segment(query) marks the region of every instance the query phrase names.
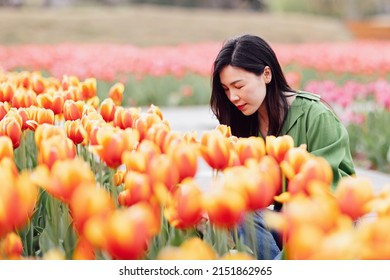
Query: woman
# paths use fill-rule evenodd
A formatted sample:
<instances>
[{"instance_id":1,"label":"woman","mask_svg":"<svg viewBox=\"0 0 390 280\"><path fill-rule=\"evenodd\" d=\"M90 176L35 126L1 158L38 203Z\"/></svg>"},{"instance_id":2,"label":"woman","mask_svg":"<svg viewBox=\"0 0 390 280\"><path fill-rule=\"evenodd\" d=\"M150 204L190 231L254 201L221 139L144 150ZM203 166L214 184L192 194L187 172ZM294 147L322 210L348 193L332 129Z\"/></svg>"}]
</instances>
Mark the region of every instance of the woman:
<instances>
[{"instance_id":1,"label":"woman","mask_svg":"<svg viewBox=\"0 0 390 280\"><path fill-rule=\"evenodd\" d=\"M210 106L220 123L231 127L232 134L238 137L260 136L264 138L268 135L278 136L287 134L293 137L296 147L306 143L308 151L316 156L326 158L333 169L333 186L336 186L341 176L348 176L355 173L349 145L349 137L346 129L329 107L325 106L318 95L292 89L288 84L275 54L269 44L260 37L251 35L245 35L234 37L225 42L216 59L213 66L212 87ZM281 245L266 228L260 211L256 217L257 239L271 250L268 257L260 253L259 258L275 258L279 251ZM263 252L265 247L260 247L256 251ZM243 234L243 227L240 233Z\"/></svg>"}]
</instances>

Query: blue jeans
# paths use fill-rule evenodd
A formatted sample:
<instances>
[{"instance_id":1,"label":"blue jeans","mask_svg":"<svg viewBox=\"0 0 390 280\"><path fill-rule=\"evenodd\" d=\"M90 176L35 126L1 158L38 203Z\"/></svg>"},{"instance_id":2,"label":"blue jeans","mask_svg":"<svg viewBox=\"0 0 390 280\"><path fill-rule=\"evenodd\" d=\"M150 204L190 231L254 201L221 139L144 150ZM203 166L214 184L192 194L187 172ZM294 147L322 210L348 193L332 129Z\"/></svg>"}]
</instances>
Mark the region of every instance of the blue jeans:
<instances>
[{"instance_id":1,"label":"blue jeans","mask_svg":"<svg viewBox=\"0 0 390 280\"><path fill-rule=\"evenodd\" d=\"M264 215L266 211L273 211L268 209L264 209L251 213L246 216L244 220L238 227L238 236L241 241L252 250L256 257L260 260L266 260L281 259L281 247L280 236L276 233L267 228L264 219Z\"/></svg>"}]
</instances>

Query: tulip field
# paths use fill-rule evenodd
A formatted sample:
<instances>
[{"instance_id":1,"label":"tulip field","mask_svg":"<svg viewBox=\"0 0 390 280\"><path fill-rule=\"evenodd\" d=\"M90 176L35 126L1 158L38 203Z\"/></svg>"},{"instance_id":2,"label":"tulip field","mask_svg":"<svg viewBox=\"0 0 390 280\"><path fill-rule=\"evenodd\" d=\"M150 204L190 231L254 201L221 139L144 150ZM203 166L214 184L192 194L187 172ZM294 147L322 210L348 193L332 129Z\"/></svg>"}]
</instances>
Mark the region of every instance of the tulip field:
<instances>
[{"instance_id":1,"label":"tulip field","mask_svg":"<svg viewBox=\"0 0 390 280\"><path fill-rule=\"evenodd\" d=\"M390 259L390 185L381 186L381 191L367 179L355 177L343 178L336 186L332 186L332 169L326 161L308 153L305 146L296 147L290 136L237 138L231 135L230 127L219 125L200 134L174 131L164 116L163 105L207 104L209 95L209 78L212 63L221 43L199 44L142 48L124 45L94 44L29 45L0 47L0 238L0 259L116 260L121 259L156 260L195 259L212 260L257 259L256 240L245 242L238 234L238 226L244 222L250 236L254 230L252 220L255 211L270 208L276 201L284 205L280 212L266 212L267 226L283 235L284 259ZM292 87L318 93L334 107L350 133L352 151L357 163L386 172L390 171L389 157L390 63L389 42L361 42L290 45L275 45L275 50ZM207 186L202 186L196 179L201 161L213 172ZM173 104L159 103L163 100L172 100Z\"/></svg>"}]
</instances>

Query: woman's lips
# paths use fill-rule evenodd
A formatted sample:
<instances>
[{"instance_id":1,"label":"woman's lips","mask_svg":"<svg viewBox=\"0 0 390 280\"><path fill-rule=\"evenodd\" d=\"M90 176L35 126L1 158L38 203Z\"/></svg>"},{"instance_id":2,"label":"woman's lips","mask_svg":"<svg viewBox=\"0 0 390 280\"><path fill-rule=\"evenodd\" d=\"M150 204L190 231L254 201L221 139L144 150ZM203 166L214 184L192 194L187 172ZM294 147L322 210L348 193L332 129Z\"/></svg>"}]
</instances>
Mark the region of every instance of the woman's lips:
<instances>
[{"instance_id":1,"label":"woman's lips","mask_svg":"<svg viewBox=\"0 0 390 280\"><path fill-rule=\"evenodd\" d=\"M244 105L237 105L237 107L241 112L243 110L246 104L242 104Z\"/></svg>"}]
</instances>

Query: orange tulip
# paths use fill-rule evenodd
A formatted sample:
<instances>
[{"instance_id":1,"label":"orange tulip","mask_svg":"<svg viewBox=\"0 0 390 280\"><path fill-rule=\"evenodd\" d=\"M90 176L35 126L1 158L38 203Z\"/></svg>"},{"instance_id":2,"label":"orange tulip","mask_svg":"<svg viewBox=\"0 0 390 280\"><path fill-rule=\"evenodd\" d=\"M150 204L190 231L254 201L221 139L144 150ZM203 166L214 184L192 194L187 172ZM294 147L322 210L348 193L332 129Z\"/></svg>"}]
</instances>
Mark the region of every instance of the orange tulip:
<instances>
[{"instance_id":1,"label":"orange tulip","mask_svg":"<svg viewBox=\"0 0 390 280\"><path fill-rule=\"evenodd\" d=\"M85 237L81 236L77 241L76 245L73 252L72 259L75 260L94 260L96 259L96 255L94 249L94 248L88 241Z\"/></svg>"},{"instance_id":2,"label":"orange tulip","mask_svg":"<svg viewBox=\"0 0 390 280\"><path fill-rule=\"evenodd\" d=\"M43 77L39 74L40 75L34 74L31 78L31 87L34 92L38 95L44 92L46 88L46 84Z\"/></svg>"},{"instance_id":3,"label":"orange tulip","mask_svg":"<svg viewBox=\"0 0 390 280\"><path fill-rule=\"evenodd\" d=\"M210 132L206 132L202 135L201 142L200 151L203 158L211 168L218 170L222 170L229 166L230 162L231 148L229 140L220 133L216 131L212 131Z\"/></svg>"},{"instance_id":4,"label":"orange tulip","mask_svg":"<svg viewBox=\"0 0 390 280\"><path fill-rule=\"evenodd\" d=\"M114 175L113 178L113 182L115 186L119 186L123 184L124 182L124 180L126 173L124 170L117 170Z\"/></svg>"},{"instance_id":5,"label":"orange tulip","mask_svg":"<svg viewBox=\"0 0 390 280\"><path fill-rule=\"evenodd\" d=\"M243 252L230 252L226 253L218 259L221 260L255 260L254 256L250 254Z\"/></svg>"},{"instance_id":6,"label":"orange tulip","mask_svg":"<svg viewBox=\"0 0 390 280\"><path fill-rule=\"evenodd\" d=\"M37 147L40 148L41 146L42 141L54 136L66 137L65 131L61 128L57 126L50 124L41 124L43 125L38 125L38 126L35 131L35 135L34 136Z\"/></svg>"},{"instance_id":7,"label":"orange tulip","mask_svg":"<svg viewBox=\"0 0 390 280\"><path fill-rule=\"evenodd\" d=\"M149 177L145 174L133 171L127 173L124 180L124 189L121 196L120 204L126 206L130 206L137 203L142 201L146 201L150 200L152 193L152 187L150 183Z\"/></svg>"},{"instance_id":8,"label":"orange tulip","mask_svg":"<svg viewBox=\"0 0 390 280\"><path fill-rule=\"evenodd\" d=\"M43 139L39 148L38 153L38 163L45 164L51 169L55 162L59 160L71 159L76 156L76 149L74 144L69 138L60 136L61 135L57 135L46 139Z\"/></svg>"},{"instance_id":9,"label":"orange tulip","mask_svg":"<svg viewBox=\"0 0 390 280\"><path fill-rule=\"evenodd\" d=\"M97 81L96 78L88 78L83 81L79 83L81 90L82 100L87 100L96 96Z\"/></svg>"},{"instance_id":10,"label":"orange tulip","mask_svg":"<svg viewBox=\"0 0 390 280\"><path fill-rule=\"evenodd\" d=\"M311 156L307 151L305 146L301 146L299 147L295 147L288 150L285 156L284 160L281 161L280 166L283 172L288 180L292 180L295 176L297 174L300 172L302 166Z\"/></svg>"},{"instance_id":11,"label":"orange tulip","mask_svg":"<svg viewBox=\"0 0 390 280\"><path fill-rule=\"evenodd\" d=\"M354 220L368 213L367 205L374 197L374 189L372 183L367 179L358 178L354 177L342 177L335 191L335 196L339 205L341 212L349 216Z\"/></svg>"},{"instance_id":12,"label":"orange tulip","mask_svg":"<svg viewBox=\"0 0 390 280\"><path fill-rule=\"evenodd\" d=\"M160 122L155 124L154 124L148 129L146 133L145 138L154 142L160 147L161 151L165 152L164 151L165 145L167 139L167 135L170 133L170 129L169 125L165 122Z\"/></svg>"},{"instance_id":13,"label":"orange tulip","mask_svg":"<svg viewBox=\"0 0 390 280\"><path fill-rule=\"evenodd\" d=\"M107 98L103 100L100 106L100 113L105 121L108 122L110 122L114 120L115 114L116 106L114 102L111 98Z\"/></svg>"},{"instance_id":14,"label":"orange tulip","mask_svg":"<svg viewBox=\"0 0 390 280\"><path fill-rule=\"evenodd\" d=\"M95 179L94 174L91 170L88 163L77 157L73 159L67 159L55 162L50 171L47 166L43 165L37 167L35 173L35 178L36 182L40 182L40 184L45 190L58 199L64 202L69 203L74 191L82 184L95 184Z\"/></svg>"},{"instance_id":15,"label":"orange tulip","mask_svg":"<svg viewBox=\"0 0 390 280\"><path fill-rule=\"evenodd\" d=\"M61 114L63 109L64 102L64 97L58 92L47 92L49 93L44 93L37 96L37 102L39 106L43 108L52 110L55 115Z\"/></svg>"},{"instance_id":16,"label":"orange tulip","mask_svg":"<svg viewBox=\"0 0 390 280\"><path fill-rule=\"evenodd\" d=\"M312 157L306 160L304 164L301 167L299 172L288 184L288 190L291 194L295 194L299 192L308 192L308 186L311 181L319 181L324 183L331 188L331 184L333 179L333 172L328 162L324 158L318 157Z\"/></svg>"},{"instance_id":17,"label":"orange tulip","mask_svg":"<svg viewBox=\"0 0 390 280\"><path fill-rule=\"evenodd\" d=\"M390 229L390 217L386 217L381 217L369 223L365 223L364 226L358 227L357 232L357 237L358 241L354 244L360 244L359 259L366 260L390 260L390 237L389 233Z\"/></svg>"},{"instance_id":18,"label":"orange tulip","mask_svg":"<svg viewBox=\"0 0 390 280\"><path fill-rule=\"evenodd\" d=\"M125 151L122 155L122 161L125 165L127 171L146 172L147 160L146 154L143 153L139 151Z\"/></svg>"},{"instance_id":19,"label":"orange tulip","mask_svg":"<svg viewBox=\"0 0 390 280\"><path fill-rule=\"evenodd\" d=\"M164 215L172 226L183 229L195 226L202 218L202 206L201 204L202 198L200 189L196 182L191 178L187 178L181 182L173 192L173 198L164 210Z\"/></svg>"},{"instance_id":20,"label":"orange tulip","mask_svg":"<svg viewBox=\"0 0 390 280\"><path fill-rule=\"evenodd\" d=\"M198 145L192 144L181 143L181 144L176 145L169 150L168 154L176 164L178 169L179 175L179 182L186 178L192 178L196 175L198 168L198 156L199 152Z\"/></svg>"},{"instance_id":21,"label":"orange tulip","mask_svg":"<svg viewBox=\"0 0 390 280\"><path fill-rule=\"evenodd\" d=\"M31 90L17 90L14 95L11 102L13 107L18 108L22 108L20 107L27 108L31 106L36 106L37 104L36 97L36 93Z\"/></svg>"},{"instance_id":22,"label":"orange tulip","mask_svg":"<svg viewBox=\"0 0 390 280\"><path fill-rule=\"evenodd\" d=\"M14 155L13 144L11 139L7 136L0 136L0 160L6 157L13 159Z\"/></svg>"},{"instance_id":23,"label":"orange tulip","mask_svg":"<svg viewBox=\"0 0 390 280\"><path fill-rule=\"evenodd\" d=\"M79 86L79 81L78 77L74 76L63 75L61 82L62 89L66 90L71 86L75 86L75 87Z\"/></svg>"},{"instance_id":24,"label":"orange tulip","mask_svg":"<svg viewBox=\"0 0 390 280\"><path fill-rule=\"evenodd\" d=\"M15 118L11 117L4 117L0 122L0 135L4 135L9 137L12 141L13 145L14 150L15 149L19 147L22 133L22 129L20 123Z\"/></svg>"},{"instance_id":25,"label":"orange tulip","mask_svg":"<svg viewBox=\"0 0 390 280\"><path fill-rule=\"evenodd\" d=\"M63 111L63 112L65 120L76 120L81 118L82 116L84 104L85 104L84 101L79 101L67 100L64 102Z\"/></svg>"},{"instance_id":26,"label":"orange tulip","mask_svg":"<svg viewBox=\"0 0 390 280\"><path fill-rule=\"evenodd\" d=\"M135 121L139 118L140 114L140 108L136 108L130 107L132 108L126 108L120 107L118 106L115 111L114 120L114 126L120 127L121 129L132 128L135 126Z\"/></svg>"},{"instance_id":27,"label":"orange tulip","mask_svg":"<svg viewBox=\"0 0 390 280\"><path fill-rule=\"evenodd\" d=\"M95 151L99 156L106 164L108 166L112 168L116 168L122 164L122 156L125 151L130 151L135 149L138 144L139 140L139 134L137 130L131 129L122 130L107 126L99 129L96 134L97 145L93 147Z\"/></svg>"},{"instance_id":28,"label":"orange tulip","mask_svg":"<svg viewBox=\"0 0 390 280\"><path fill-rule=\"evenodd\" d=\"M7 102L0 102L0 121L5 117L8 112L10 108L9 103Z\"/></svg>"},{"instance_id":29,"label":"orange tulip","mask_svg":"<svg viewBox=\"0 0 390 280\"><path fill-rule=\"evenodd\" d=\"M275 158L278 163L280 163L284 158L286 154L290 149L294 147L294 141L292 137L288 135L278 136L280 137L271 136L267 136L266 139L266 150L267 154Z\"/></svg>"},{"instance_id":30,"label":"orange tulip","mask_svg":"<svg viewBox=\"0 0 390 280\"><path fill-rule=\"evenodd\" d=\"M75 145L80 144L81 144L85 145L88 141L88 136L86 131L82 125L80 120L77 120L73 121L66 121L64 125L64 129L66 133L68 138L72 140Z\"/></svg>"},{"instance_id":31,"label":"orange tulip","mask_svg":"<svg viewBox=\"0 0 390 280\"><path fill-rule=\"evenodd\" d=\"M157 115L160 120L164 120L163 114L162 113L159 107L154 105L155 104L151 104L147 110L147 114Z\"/></svg>"},{"instance_id":32,"label":"orange tulip","mask_svg":"<svg viewBox=\"0 0 390 280\"><path fill-rule=\"evenodd\" d=\"M123 95L125 88L124 84L120 82L118 82L116 83L110 87L108 95L110 99L111 98L114 101L115 105L120 106L122 102Z\"/></svg>"},{"instance_id":33,"label":"orange tulip","mask_svg":"<svg viewBox=\"0 0 390 280\"><path fill-rule=\"evenodd\" d=\"M147 173L150 178L152 186L153 185L160 183L164 184L168 190L172 191L176 185L179 181L179 171L175 162L172 161L174 160L165 154L161 154L152 158L147 168Z\"/></svg>"},{"instance_id":34,"label":"orange tulip","mask_svg":"<svg viewBox=\"0 0 390 280\"><path fill-rule=\"evenodd\" d=\"M1 177L4 181L1 186L0 191L0 238L12 230L22 228L28 220L32 216L38 196L38 187L31 181L29 173L23 172L19 174L15 174L16 167L12 162L12 161L7 164L5 162L10 159L4 158L1 163L0 179Z\"/></svg>"},{"instance_id":35,"label":"orange tulip","mask_svg":"<svg viewBox=\"0 0 390 280\"><path fill-rule=\"evenodd\" d=\"M159 229L159 217L156 217L154 212L150 205L143 203L139 204L136 204L128 208L122 208L115 211L109 218L106 224L106 241L105 250L115 259L139 259L143 257L146 252L149 243L152 237L156 234Z\"/></svg>"},{"instance_id":36,"label":"orange tulip","mask_svg":"<svg viewBox=\"0 0 390 280\"><path fill-rule=\"evenodd\" d=\"M158 254L157 259L160 260L217 260L217 254L211 246L203 240L197 237L193 237L186 240L178 247L169 246L162 248Z\"/></svg>"},{"instance_id":37,"label":"orange tulip","mask_svg":"<svg viewBox=\"0 0 390 280\"><path fill-rule=\"evenodd\" d=\"M18 235L14 232L10 232L2 239L4 240L0 240L0 260L1 260L3 256L4 259L13 260L20 259L22 258L23 248L23 244L21 239L19 235Z\"/></svg>"},{"instance_id":38,"label":"orange tulip","mask_svg":"<svg viewBox=\"0 0 390 280\"><path fill-rule=\"evenodd\" d=\"M12 102L13 97L15 92L15 89L13 85L9 83L5 82L0 84L0 101L3 102Z\"/></svg>"},{"instance_id":39,"label":"orange tulip","mask_svg":"<svg viewBox=\"0 0 390 280\"><path fill-rule=\"evenodd\" d=\"M145 114L141 114L135 121L135 128L139 131L140 135L140 140L142 140L146 138L147 132L153 125L158 123L162 121L160 117L157 114L153 113L149 113Z\"/></svg>"},{"instance_id":40,"label":"orange tulip","mask_svg":"<svg viewBox=\"0 0 390 280\"><path fill-rule=\"evenodd\" d=\"M114 210L115 206L114 202L111 198L110 194L104 189L100 187L96 187L96 184L87 183L81 184L74 190L69 204L70 206L70 212L74 222L75 227L79 234L84 235L84 228L88 220L93 217L108 218Z\"/></svg>"},{"instance_id":41,"label":"orange tulip","mask_svg":"<svg viewBox=\"0 0 390 280\"><path fill-rule=\"evenodd\" d=\"M266 154L265 147L265 143L262 137L249 137L247 138L240 138L234 143L234 147L237 152L239 159L241 164L244 165L246 160L250 158L254 158L254 159L258 160Z\"/></svg>"},{"instance_id":42,"label":"orange tulip","mask_svg":"<svg viewBox=\"0 0 390 280\"><path fill-rule=\"evenodd\" d=\"M216 185L211 187L211 189L203 193L202 205L204 210L207 212L210 222L215 225L219 227L228 228L233 228L242 220L245 209L246 211L246 206L245 195L241 192L235 189L231 188L225 188L221 185Z\"/></svg>"}]
</instances>

